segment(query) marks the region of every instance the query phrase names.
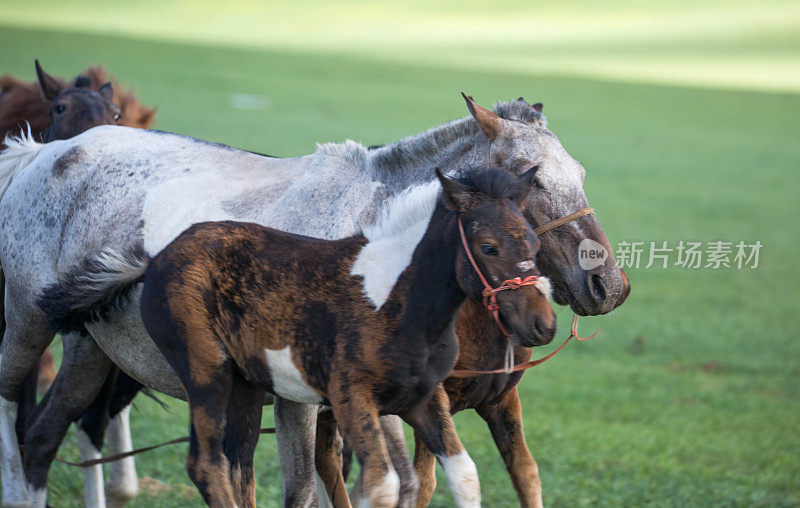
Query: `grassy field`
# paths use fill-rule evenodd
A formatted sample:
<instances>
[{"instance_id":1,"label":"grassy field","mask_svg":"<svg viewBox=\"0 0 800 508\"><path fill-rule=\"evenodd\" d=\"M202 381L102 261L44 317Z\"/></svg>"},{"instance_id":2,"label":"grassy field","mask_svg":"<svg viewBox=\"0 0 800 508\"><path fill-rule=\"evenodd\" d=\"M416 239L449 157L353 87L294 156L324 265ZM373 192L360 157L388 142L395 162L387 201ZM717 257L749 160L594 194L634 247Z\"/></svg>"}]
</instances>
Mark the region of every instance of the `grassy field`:
<instances>
[{"instance_id":1,"label":"grassy field","mask_svg":"<svg viewBox=\"0 0 800 508\"><path fill-rule=\"evenodd\" d=\"M506 72L477 65L444 66L432 61L414 64L407 58L379 59L353 51L323 52L313 47L268 45L213 47L173 41L151 42L102 34L82 35L23 27L45 18L33 6L27 15L11 1L11 14L0 27L3 49L0 70L33 79L33 59L38 57L53 74L72 75L91 62L103 62L124 83L134 85L143 103L159 106L156 127L276 155L298 155L312 152L316 141L355 139L369 144L384 143L467 114L457 91L466 90L486 105L524 95L530 102L543 101L550 126L567 148L589 170L585 189L611 241L761 241L764 245L757 270L630 269L633 292L625 306L608 316L582 320L584 330L603 325L603 334L589 343L571 344L558 358L528 373L521 386L528 441L539 463L547 504L554 506L800 506L800 347L795 307L800 303L800 271L797 266L800 177L800 96L793 93L744 92L593 80L512 68ZM137 460L145 493L131 505L152 508L201 504L184 471L184 445L151 452ZM483 422L472 412L456 417L459 432L480 470L485 506L513 506L516 497ZM186 404L169 399L170 413L149 400L140 398L133 416L134 444L141 446L187 434ZM274 437L264 436L257 452L259 506L279 506L280 484ZM53 506L80 506L80 472L58 464L51 473L50 501ZM781 40L780 51L766 52L794 62L794 39L777 30L770 41ZM433 506L451 506L452 499L441 476ZM258 96L249 103L258 110L236 109L236 93ZM799 81L795 68L777 66L771 72ZM78 456L71 436L60 451L65 458ZM561 330L567 330L569 312L562 311ZM265 410L263 425L271 425L271 410ZM168 24L169 15L153 22L155 26ZM97 19L112 20L107 12Z\"/></svg>"}]
</instances>

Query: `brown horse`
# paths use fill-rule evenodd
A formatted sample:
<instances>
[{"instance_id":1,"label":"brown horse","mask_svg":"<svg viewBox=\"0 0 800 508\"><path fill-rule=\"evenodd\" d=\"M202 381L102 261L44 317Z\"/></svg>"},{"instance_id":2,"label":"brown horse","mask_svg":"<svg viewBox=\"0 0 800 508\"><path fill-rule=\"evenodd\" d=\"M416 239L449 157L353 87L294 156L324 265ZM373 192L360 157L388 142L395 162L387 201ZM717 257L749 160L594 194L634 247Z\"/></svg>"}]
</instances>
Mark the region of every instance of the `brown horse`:
<instances>
[{"instance_id":1,"label":"brown horse","mask_svg":"<svg viewBox=\"0 0 800 508\"><path fill-rule=\"evenodd\" d=\"M108 79L106 70L100 66L92 66L68 84L65 80L46 74L36 60L37 82L28 83L8 75L0 76L0 148L5 147L2 143L7 135L17 135L28 123L35 140L42 141L70 138L96 125L115 124L140 128L149 128L154 120L155 110L141 105L131 90L124 90L112 79Z\"/></svg>"},{"instance_id":2,"label":"brown horse","mask_svg":"<svg viewBox=\"0 0 800 508\"><path fill-rule=\"evenodd\" d=\"M505 171L482 170L452 181L437 172L443 193L436 182L410 188L389 205L387 215L373 230L341 240L327 241L286 233L251 223L223 222L198 223L180 235L149 263L141 246L121 254L106 253L85 262L43 293L39 303L56 330L74 330L87 321L104 317L126 291L143 279L141 306L144 325L181 380L188 395L193 429L187 470L208 504L215 506L255 506L252 464L265 390L299 402L328 404L363 466L364 491L372 506L396 506L400 487L378 419L380 414L398 414L411 425L444 467L458 506L477 506L480 500L477 472L455 432L446 396L440 384L451 370L458 350L451 324L459 307L469 298L480 302L487 279L501 287L512 286L510 279L529 277L529 284L497 295L498 318L521 346L548 344L555 333L555 316L533 261L540 243L520 211L534 181L535 168L517 179Z\"/></svg>"}]
</instances>

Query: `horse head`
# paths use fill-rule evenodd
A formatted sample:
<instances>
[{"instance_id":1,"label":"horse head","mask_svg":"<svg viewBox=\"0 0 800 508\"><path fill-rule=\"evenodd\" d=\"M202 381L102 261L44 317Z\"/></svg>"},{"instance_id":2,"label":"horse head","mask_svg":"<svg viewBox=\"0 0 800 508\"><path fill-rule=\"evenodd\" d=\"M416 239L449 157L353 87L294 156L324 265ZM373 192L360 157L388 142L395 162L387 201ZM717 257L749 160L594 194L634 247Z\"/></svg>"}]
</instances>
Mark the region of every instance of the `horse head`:
<instances>
[{"instance_id":1,"label":"horse head","mask_svg":"<svg viewBox=\"0 0 800 508\"><path fill-rule=\"evenodd\" d=\"M527 347L548 344L555 335L557 323L555 314L549 302L549 282L539 276L534 259L540 245L539 239L521 212L533 185L537 167L517 178L502 170L485 170L468 173L458 180L446 178L437 169L437 175L442 185L445 207L456 212L462 247L456 257L456 272L459 284L464 292L475 300L483 300L489 311L493 313L502 330L517 344Z\"/></svg>"},{"instance_id":2,"label":"horse head","mask_svg":"<svg viewBox=\"0 0 800 508\"><path fill-rule=\"evenodd\" d=\"M70 138L98 125L114 125L120 118L120 110L112 101L114 92L111 83L103 84L97 92L90 88L90 79L83 76L78 77L73 87L68 88L59 80L43 71L37 59L35 63L39 85L46 100L50 102L49 112L50 120L50 125L44 134L44 141L49 142L54 140Z\"/></svg>"},{"instance_id":3,"label":"horse head","mask_svg":"<svg viewBox=\"0 0 800 508\"><path fill-rule=\"evenodd\" d=\"M464 95L470 113L477 122L483 135L489 141L486 153L486 164L507 169L519 175L537 167L534 189L526 199L524 214L533 227L537 228L589 207L583 187L586 172L583 166L568 154L558 139L547 127L540 102L531 106L521 97L515 101L500 103L491 111L477 104L471 97ZM616 262L609 242L595 215L588 213L541 234L541 245L537 257L538 266L554 283L553 299L561 305L569 304L576 313L582 315L606 314L623 303L630 292L630 285L627 277ZM603 262L581 266L579 253L585 240L592 240Z\"/></svg>"}]
</instances>

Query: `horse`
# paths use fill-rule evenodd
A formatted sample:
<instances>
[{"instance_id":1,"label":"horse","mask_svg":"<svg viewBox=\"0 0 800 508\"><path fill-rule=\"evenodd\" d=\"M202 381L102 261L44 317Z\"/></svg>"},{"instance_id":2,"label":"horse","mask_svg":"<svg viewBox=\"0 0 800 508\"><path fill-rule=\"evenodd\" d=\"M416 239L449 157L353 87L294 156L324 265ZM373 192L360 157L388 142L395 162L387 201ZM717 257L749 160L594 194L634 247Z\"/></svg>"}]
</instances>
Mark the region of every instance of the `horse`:
<instances>
[{"instance_id":1,"label":"horse","mask_svg":"<svg viewBox=\"0 0 800 508\"><path fill-rule=\"evenodd\" d=\"M6 331L0 363L0 434L2 459L10 466L3 469L3 502L30 503L29 490L40 504L44 503L47 472L70 419L81 412L97 392L113 362L137 380L157 390L186 399L183 387L144 329L138 314L138 289L134 289L129 307L110 321L86 325L95 343L72 333L62 338L68 353L50 393L28 433L24 467L14 437L3 431L16 412L19 381L52 336L35 301L42 289L57 279L59 271L102 249L126 247L131 238L143 238L147 253L156 253L191 224L206 220L246 220L296 233L330 239L346 237L374 222L385 200L412 185L430 181L433 167L470 167L487 161L517 175L538 164L537 190L528 197L528 206L550 221L589 206L582 188L585 172L547 128L542 113L522 99L497 104L493 113L465 97L470 116L370 151L356 142L321 144L313 155L283 159L268 158L175 134L101 126L70 140L41 145L29 140L16 142L0 156L0 174L6 184L0 203L0 261L8 278L6 312L15 322ZM627 284L613 259L589 272L579 268L575 254L581 241L589 237L611 249L595 215L586 215L561 227L559 236L545 235L539 254L541 271L552 279L554 302L570 305L581 314L602 314L614 309ZM303 480L314 477L313 442L299 448L292 444L292 435L313 436L317 409L276 398L276 427L284 479L284 495L304 503L316 494ZM57 209L43 205L57 198L65 205ZM50 179L56 166L62 180ZM27 235L14 234L24 228Z\"/></svg>"},{"instance_id":2,"label":"horse","mask_svg":"<svg viewBox=\"0 0 800 508\"><path fill-rule=\"evenodd\" d=\"M7 136L19 132L20 127L26 126L31 137L44 140L67 139L97 125L116 124L148 129L154 118L155 111L140 104L132 92L113 85L105 70L99 66L91 66L70 85L44 71L37 59L35 65L38 82L26 83L9 76L0 76L0 142ZM102 447L106 426L110 420L120 422L112 427L116 448L131 449L130 436L118 430L126 428L130 402L139 391L141 386L125 374L114 372L110 373L103 389L91 406L77 418L79 445L83 455L89 456ZM16 426L17 434L21 442L28 417L36 404L36 392L44 393L56 374L52 358L48 349L23 383L21 400ZM111 479L108 486L109 494L120 503L135 496L138 489L133 475L129 471L134 467L132 458L111 465ZM104 495L102 485L102 467L84 468L85 498L88 505L98 505L98 496ZM5 320L0 318L0 329L5 329Z\"/></svg>"},{"instance_id":3,"label":"horse","mask_svg":"<svg viewBox=\"0 0 800 508\"><path fill-rule=\"evenodd\" d=\"M49 141L55 139L67 139L96 125L114 124L146 129L151 127L156 111L139 103L132 91L123 89L101 66L92 66L69 83L45 72L37 60L35 64L37 77L37 82L26 82L9 75L0 76L0 144L8 136L17 134L29 124L34 140Z\"/></svg>"},{"instance_id":4,"label":"horse","mask_svg":"<svg viewBox=\"0 0 800 508\"><path fill-rule=\"evenodd\" d=\"M533 184L534 168L517 179L504 171L483 170L452 181L437 171L438 182L413 186L390 203L383 219L368 231L340 240L321 240L242 222L207 222L193 225L149 261L141 244L121 253L106 251L69 271L43 293L39 302L52 327L63 333L81 332L78 322L109 314L117 301L136 283L143 281L140 303L144 325L181 380L187 392L193 429L186 469L209 506L256 507L253 460L265 390L302 403L323 403L331 407L343 432L353 444L364 469L364 488L371 506L397 506L400 486L380 430L379 414L399 414L417 430L445 468L458 506L479 506L478 472L457 437L440 384L451 369L457 350L451 324L459 306L469 297L479 302L486 292L476 272L493 280L503 280L500 289L516 280L515 291L502 291L496 298L498 317L512 331L515 342L528 346L550 343L555 333L556 320L546 292L541 290L533 259L540 243L520 211Z\"/></svg>"}]
</instances>

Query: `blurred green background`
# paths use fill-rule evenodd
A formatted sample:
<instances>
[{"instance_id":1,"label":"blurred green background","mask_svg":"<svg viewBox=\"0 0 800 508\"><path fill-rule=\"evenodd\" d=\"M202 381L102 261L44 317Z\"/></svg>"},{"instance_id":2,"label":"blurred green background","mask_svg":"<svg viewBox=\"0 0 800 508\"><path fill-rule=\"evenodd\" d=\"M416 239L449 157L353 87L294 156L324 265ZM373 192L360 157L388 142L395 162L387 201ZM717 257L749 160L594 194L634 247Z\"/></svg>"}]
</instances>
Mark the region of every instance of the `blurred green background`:
<instances>
[{"instance_id":1,"label":"blurred green background","mask_svg":"<svg viewBox=\"0 0 800 508\"><path fill-rule=\"evenodd\" d=\"M547 506L800 506L800 349L796 309L800 301L800 272L797 266L800 175L800 2L568 0L557 4L514 0L442 2L336 2L38 1L4 0L0 6L0 71L33 80L35 57L53 74L71 78L92 63L102 63L145 104L159 107L155 127L276 155L289 156L311 153L316 142L354 139L369 144L385 143L467 114L458 91L465 90L486 106L523 95L529 102L543 101L550 126L571 154L587 167L586 191L613 245L620 241L762 241L758 269L629 269L634 292L624 306L608 316L581 320L583 329L605 328L597 340L569 346L558 358L527 373L521 385L527 439L540 468ZM144 492L131 506L165 507L201 504L184 470L184 445L144 454L137 462ZM485 506L514 506L516 496L484 423L468 411L456 417L458 431L479 468ZM169 399L170 413L141 396L133 413L134 445L142 446L187 434L186 404ZM259 506L279 506L280 484L274 437L263 436L257 454ZM56 464L51 474L49 503L58 506L81 506L81 474L73 468ZM451 506L452 498L441 475L434 506ZM66 458L78 457L72 435L60 451ZM560 330L568 329L569 312L562 309ZM266 409L263 425L271 426L272 412Z\"/></svg>"}]
</instances>

